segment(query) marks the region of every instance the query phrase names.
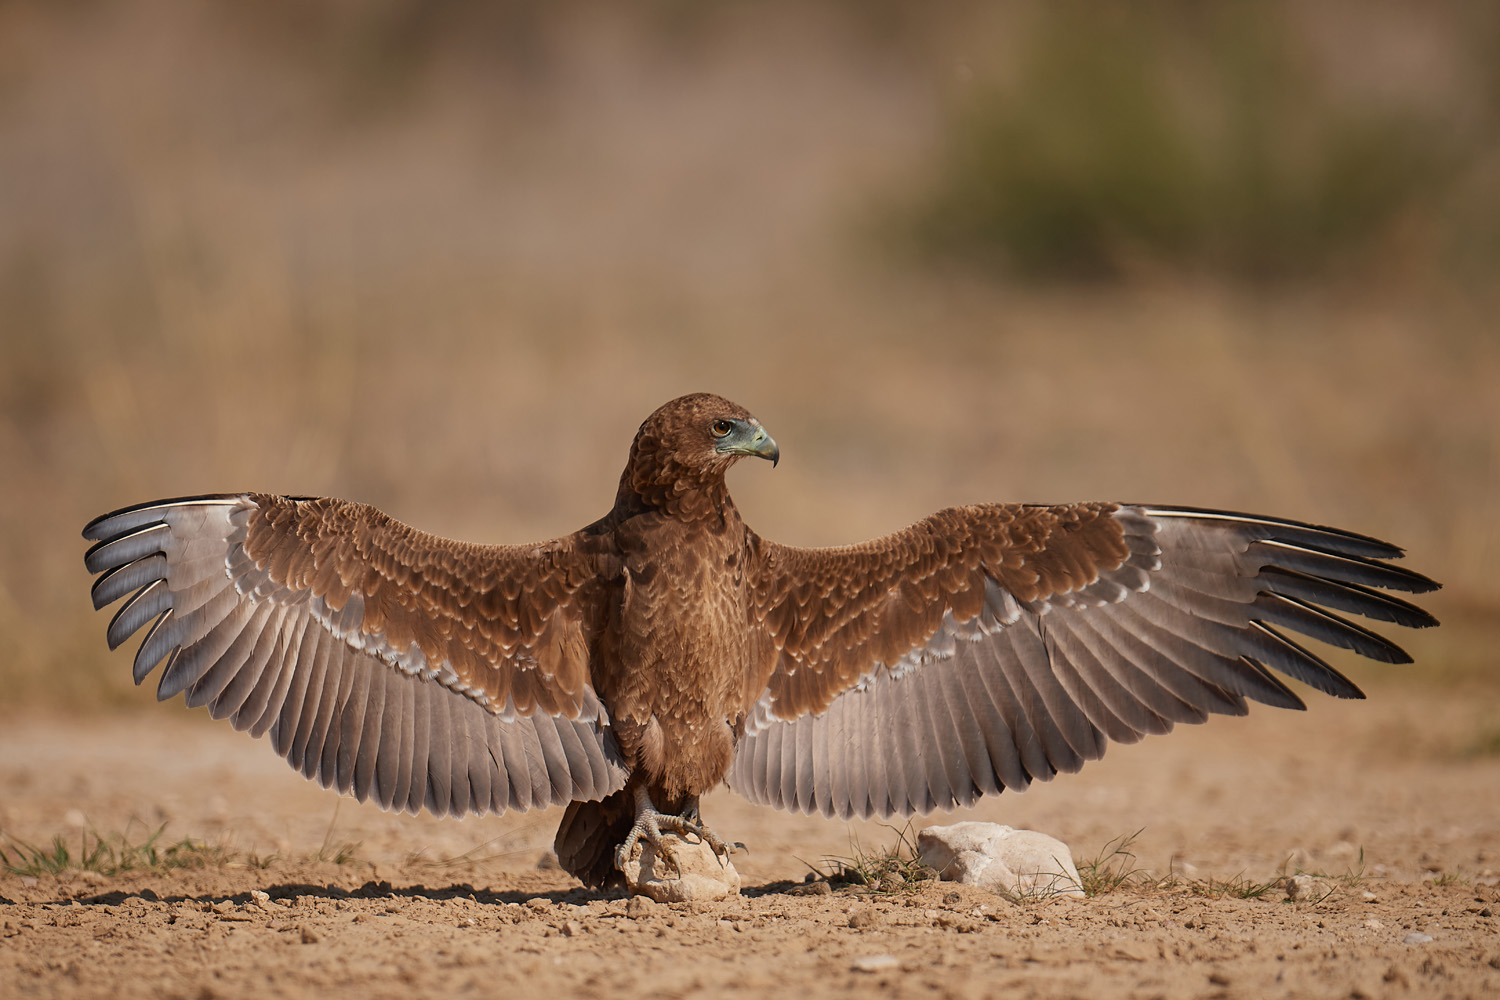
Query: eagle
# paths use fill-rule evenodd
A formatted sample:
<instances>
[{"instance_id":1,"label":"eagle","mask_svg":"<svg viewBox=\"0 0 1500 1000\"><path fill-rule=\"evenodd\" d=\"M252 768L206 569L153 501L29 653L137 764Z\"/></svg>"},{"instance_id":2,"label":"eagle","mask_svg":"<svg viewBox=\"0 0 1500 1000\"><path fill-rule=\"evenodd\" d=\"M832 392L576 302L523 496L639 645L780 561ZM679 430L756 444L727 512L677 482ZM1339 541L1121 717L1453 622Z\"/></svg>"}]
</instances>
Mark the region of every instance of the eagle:
<instances>
[{"instance_id":1,"label":"eagle","mask_svg":"<svg viewBox=\"0 0 1500 1000\"><path fill-rule=\"evenodd\" d=\"M1402 648L1338 612L1415 628L1438 624L1428 612L1387 592L1432 592L1436 582L1391 563L1403 550L1369 536L1290 520L1187 507L1097 501L1058 505L991 503L947 508L888 536L856 545L810 550L764 540L745 524L726 487L725 472L745 456L779 462L779 445L744 407L704 392L666 402L638 428L610 512L571 535L528 545L471 544L426 534L366 505L335 499L237 492L162 500L106 513L84 528L95 608L126 598L106 630L112 650L149 624L133 663L137 685L165 661L156 689L269 742L302 775L387 809L455 815L566 805L554 845L562 867L593 888L617 884L624 859L642 837L657 846L666 832L698 837L722 854L730 848L701 819L699 797L722 782L753 802L843 818L924 814L1077 770L1107 748L1220 714L1245 715L1250 700L1293 710L1306 707L1280 674L1342 699L1363 697L1354 683L1288 634L1296 633L1385 662L1411 662Z\"/></svg>"}]
</instances>

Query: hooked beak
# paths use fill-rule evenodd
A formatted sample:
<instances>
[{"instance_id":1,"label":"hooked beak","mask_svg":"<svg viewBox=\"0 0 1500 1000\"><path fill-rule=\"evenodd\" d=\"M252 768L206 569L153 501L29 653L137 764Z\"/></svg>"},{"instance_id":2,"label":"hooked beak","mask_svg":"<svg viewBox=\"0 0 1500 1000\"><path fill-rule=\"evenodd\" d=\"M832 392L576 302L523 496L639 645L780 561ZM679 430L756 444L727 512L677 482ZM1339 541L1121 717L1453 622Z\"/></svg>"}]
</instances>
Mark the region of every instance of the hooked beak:
<instances>
[{"instance_id":1,"label":"hooked beak","mask_svg":"<svg viewBox=\"0 0 1500 1000\"><path fill-rule=\"evenodd\" d=\"M779 447L773 438L759 424L751 424L737 431L719 445L719 450L727 453L758 457L772 461L774 468L779 462Z\"/></svg>"}]
</instances>

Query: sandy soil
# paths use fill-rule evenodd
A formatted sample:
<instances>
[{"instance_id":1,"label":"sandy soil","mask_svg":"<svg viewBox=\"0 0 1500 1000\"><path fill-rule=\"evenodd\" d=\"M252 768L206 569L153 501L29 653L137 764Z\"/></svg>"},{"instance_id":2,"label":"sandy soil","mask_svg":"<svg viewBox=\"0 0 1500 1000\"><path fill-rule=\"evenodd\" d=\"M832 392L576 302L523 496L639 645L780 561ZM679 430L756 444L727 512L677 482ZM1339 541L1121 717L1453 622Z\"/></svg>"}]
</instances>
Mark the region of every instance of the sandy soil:
<instances>
[{"instance_id":1,"label":"sandy soil","mask_svg":"<svg viewBox=\"0 0 1500 1000\"><path fill-rule=\"evenodd\" d=\"M1043 830L1065 839L1082 862L1138 829L1135 866L1180 876L1175 888L1128 887L1084 900L1015 904L975 889L930 883L917 894L875 895L850 889L815 896L796 893L810 862L896 844L896 833L878 824L846 824L752 807L725 791L706 800L705 813L718 830L752 848L735 859L747 886L742 899L711 905L644 906L582 890L562 873L542 867L556 813L452 821L392 815L334 797L293 774L261 745L170 706L106 721L10 718L0 730L0 826L10 837L46 845L56 833L76 841L83 827L140 837L165 822L163 843L189 836L232 847L231 863L167 873L0 875L0 996L218 997L248 995L528 995L637 996L758 995L774 989L810 995L1236 997L1500 996L1500 808L1500 757L1463 752L1494 701L1455 693L1418 695L1403 686L1378 688L1369 703L1317 703L1308 715L1262 711L1113 751L1107 760L1022 795L1005 794L962 816ZM1292 903L1277 889L1256 900L1204 891L1204 879L1259 881L1294 869L1361 876L1320 902Z\"/></svg>"}]
</instances>

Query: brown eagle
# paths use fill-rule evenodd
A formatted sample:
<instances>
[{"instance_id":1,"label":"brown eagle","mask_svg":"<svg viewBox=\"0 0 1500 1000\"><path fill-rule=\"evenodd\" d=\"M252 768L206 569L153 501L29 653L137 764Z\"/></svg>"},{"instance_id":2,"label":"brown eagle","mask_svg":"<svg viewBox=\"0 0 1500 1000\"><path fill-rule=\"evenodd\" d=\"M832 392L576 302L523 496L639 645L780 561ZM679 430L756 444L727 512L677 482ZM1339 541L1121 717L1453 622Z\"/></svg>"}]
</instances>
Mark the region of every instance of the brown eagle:
<instances>
[{"instance_id":1,"label":"brown eagle","mask_svg":"<svg viewBox=\"0 0 1500 1000\"><path fill-rule=\"evenodd\" d=\"M745 455L778 461L779 446L747 410L711 394L673 399L640 425L610 513L572 535L530 545L480 545L435 538L356 502L243 493L164 500L105 514L85 527L96 608L130 595L107 628L111 649L150 623L133 665L137 684L165 659L158 689L261 737L307 777L386 808L457 815L567 804L555 844L562 866L591 886L611 882L624 851L665 831L694 834L725 851L697 814L699 797L722 781L754 802L841 817L925 813L1080 768L1114 741L1127 743L1217 714L1245 715L1248 699L1286 708L1305 707L1277 672L1341 698L1362 697L1356 685L1288 636L1286 629L1387 662L1411 662L1402 649L1335 611L1421 628L1437 624L1426 611L1380 591L1431 592L1433 580L1389 564L1402 550L1368 536L1280 519L1180 507L1108 503L1058 505L988 504L946 509L887 537L844 548L796 549L762 539L745 525L727 491L724 473Z\"/></svg>"}]
</instances>

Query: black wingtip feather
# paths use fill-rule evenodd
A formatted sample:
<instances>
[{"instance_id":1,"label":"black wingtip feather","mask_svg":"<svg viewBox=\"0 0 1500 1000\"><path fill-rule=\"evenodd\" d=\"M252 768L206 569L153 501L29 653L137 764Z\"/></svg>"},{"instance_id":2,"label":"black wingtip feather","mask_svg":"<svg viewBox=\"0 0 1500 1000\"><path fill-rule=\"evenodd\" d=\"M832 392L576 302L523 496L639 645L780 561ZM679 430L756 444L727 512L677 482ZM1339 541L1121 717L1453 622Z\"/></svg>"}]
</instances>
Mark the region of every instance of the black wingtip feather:
<instances>
[{"instance_id":1,"label":"black wingtip feather","mask_svg":"<svg viewBox=\"0 0 1500 1000\"><path fill-rule=\"evenodd\" d=\"M117 517L155 508L163 508L199 502L231 501L247 494L241 493L217 493L185 496L148 501L123 507L95 517L81 530L84 539L93 541L103 539L104 524Z\"/></svg>"},{"instance_id":2,"label":"black wingtip feather","mask_svg":"<svg viewBox=\"0 0 1500 1000\"><path fill-rule=\"evenodd\" d=\"M1169 506L1137 504L1150 516L1202 518L1235 522L1247 529L1261 528L1251 533L1267 539L1315 548L1338 555L1383 560L1400 559L1406 554L1403 548L1375 537L1339 528L1262 515L1253 515L1215 509L1173 505ZM1438 584L1419 574L1403 570L1413 581L1425 584L1427 590L1415 590L1421 592L1438 588Z\"/></svg>"}]
</instances>

